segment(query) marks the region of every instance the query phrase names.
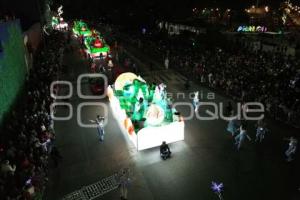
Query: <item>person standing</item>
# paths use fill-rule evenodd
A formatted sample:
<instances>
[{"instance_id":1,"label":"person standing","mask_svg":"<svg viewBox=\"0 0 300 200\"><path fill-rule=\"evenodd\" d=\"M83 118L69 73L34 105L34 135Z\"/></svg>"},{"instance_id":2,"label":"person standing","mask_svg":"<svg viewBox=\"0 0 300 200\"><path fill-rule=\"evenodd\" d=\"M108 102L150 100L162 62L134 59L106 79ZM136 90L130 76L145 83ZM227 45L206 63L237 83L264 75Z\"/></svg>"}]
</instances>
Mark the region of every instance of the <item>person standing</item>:
<instances>
[{"instance_id":1,"label":"person standing","mask_svg":"<svg viewBox=\"0 0 300 200\"><path fill-rule=\"evenodd\" d=\"M232 119L229 120L227 127L227 131L231 133L232 137L234 137L238 130L238 125L237 118L232 115Z\"/></svg>"},{"instance_id":2,"label":"person standing","mask_svg":"<svg viewBox=\"0 0 300 200\"><path fill-rule=\"evenodd\" d=\"M247 133L245 128L243 128L245 127L241 125L240 130L239 136L238 134L235 138L235 144L237 145L237 149L240 150L241 146L245 139L246 137L250 142L251 140L251 139L249 135Z\"/></svg>"},{"instance_id":3,"label":"person standing","mask_svg":"<svg viewBox=\"0 0 300 200\"><path fill-rule=\"evenodd\" d=\"M263 140L265 136L265 135L267 132L268 131L266 127L266 123L265 123L264 119L260 119L262 120L258 120L256 126L256 138L255 142L259 141L261 143Z\"/></svg>"},{"instance_id":4,"label":"person standing","mask_svg":"<svg viewBox=\"0 0 300 200\"><path fill-rule=\"evenodd\" d=\"M114 66L113 62L111 61L113 60L109 60L107 65L109 70L113 70L112 69Z\"/></svg>"},{"instance_id":5,"label":"person standing","mask_svg":"<svg viewBox=\"0 0 300 200\"><path fill-rule=\"evenodd\" d=\"M145 102L143 98L141 96L138 101L135 103L134 108L134 113L132 117L134 120L138 120L138 121L142 119L144 115L145 109Z\"/></svg>"},{"instance_id":6,"label":"person standing","mask_svg":"<svg viewBox=\"0 0 300 200\"><path fill-rule=\"evenodd\" d=\"M128 190L129 185L131 181L129 177L129 169L122 169L121 172L119 179L119 182L120 194L121 192L120 196L121 200L127 200Z\"/></svg>"},{"instance_id":7,"label":"person standing","mask_svg":"<svg viewBox=\"0 0 300 200\"><path fill-rule=\"evenodd\" d=\"M212 87L213 79L213 74L211 73L208 74L208 79L209 87Z\"/></svg>"},{"instance_id":8,"label":"person standing","mask_svg":"<svg viewBox=\"0 0 300 200\"><path fill-rule=\"evenodd\" d=\"M285 154L287 157L286 161L287 160L289 162L293 160L293 155L296 153L298 141L296 138L292 137L288 138L290 139L286 139L289 141L289 146L287 150L286 149Z\"/></svg>"},{"instance_id":9,"label":"person standing","mask_svg":"<svg viewBox=\"0 0 300 200\"><path fill-rule=\"evenodd\" d=\"M169 60L167 56L165 59L164 66L165 64L165 69L168 70L169 66Z\"/></svg>"},{"instance_id":10,"label":"person standing","mask_svg":"<svg viewBox=\"0 0 300 200\"><path fill-rule=\"evenodd\" d=\"M104 117L100 117L98 114L97 119L97 129L99 136L99 138L101 142L104 141L104 133L105 135L104 128Z\"/></svg>"},{"instance_id":11,"label":"person standing","mask_svg":"<svg viewBox=\"0 0 300 200\"><path fill-rule=\"evenodd\" d=\"M197 112L199 104L199 99L198 95L199 97L199 92L194 92L193 104L195 112Z\"/></svg>"},{"instance_id":12,"label":"person standing","mask_svg":"<svg viewBox=\"0 0 300 200\"><path fill-rule=\"evenodd\" d=\"M267 131L266 128L262 127L257 127L256 133L256 137L255 142L259 141L261 144L263 140Z\"/></svg>"},{"instance_id":13,"label":"person standing","mask_svg":"<svg viewBox=\"0 0 300 200\"><path fill-rule=\"evenodd\" d=\"M104 117L100 117L100 115L97 115L96 120L90 120L92 123L96 123L97 127L97 130L99 137L100 142L104 141L104 133L105 135L104 126Z\"/></svg>"}]
</instances>

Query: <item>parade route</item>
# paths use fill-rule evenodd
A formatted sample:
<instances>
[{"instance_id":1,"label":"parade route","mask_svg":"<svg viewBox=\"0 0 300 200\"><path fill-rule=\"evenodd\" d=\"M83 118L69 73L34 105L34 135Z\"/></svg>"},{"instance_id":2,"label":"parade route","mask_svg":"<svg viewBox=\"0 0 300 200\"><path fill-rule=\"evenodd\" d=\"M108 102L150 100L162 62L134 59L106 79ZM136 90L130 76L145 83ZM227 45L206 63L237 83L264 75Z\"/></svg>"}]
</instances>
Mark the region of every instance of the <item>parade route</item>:
<instances>
[{"instance_id":1,"label":"parade route","mask_svg":"<svg viewBox=\"0 0 300 200\"><path fill-rule=\"evenodd\" d=\"M284 134L285 128L277 124L272 124L271 133L263 145L259 145L254 142L246 142L239 153L234 145L234 140L226 130L227 122L223 120L201 121L195 118L185 122L185 140L170 145L173 157L166 161L161 160L158 147L138 152L129 140L122 134L109 108L108 123L105 129L106 135L103 143L99 142L96 128L82 128L77 125L76 115L69 121L59 121L54 123L57 136L57 144L63 156L63 161L50 174L50 179L45 200L61 199L68 194L84 195L77 190L98 182L103 177L107 177L125 167L131 168L133 180L128 193L129 199L140 200L186 199L191 200L204 200L217 199L217 195L210 190L211 181L221 182L225 184L224 199L236 200L285 199L287 194L292 194L290 186L294 181L293 177L297 175L298 163L286 163L284 159L285 142L278 139L280 134ZM174 95L174 102L189 102L193 101L188 97L189 92L200 91L203 98L199 101L207 101L206 95L212 91L193 82L188 92L183 87L186 77L175 71L169 70L157 70L159 71L143 72L144 80L164 82L167 86L167 90ZM66 55L65 59L68 69L72 71L72 77L67 74L65 78L71 81L80 74L88 72L88 65L82 56L76 51ZM93 199L102 199L106 200L119 199L119 192L113 185L108 193L99 192L96 187ZM95 118L97 114L103 114L103 109L91 106L84 109L81 117L85 123ZM75 107L84 101L75 95L69 101ZM216 93L214 103L227 102L227 98ZM190 112L189 107L180 107L179 110L184 116ZM250 135L255 138L254 126L250 125ZM109 101L103 98L100 102L109 106ZM176 97L176 93L185 93L185 97ZM84 92L89 93L89 88L83 87ZM200 114L205 114L205 110L199 109ZM64 113L68 111L62 109L58 112Z\"/></svg>"}]
</instances>

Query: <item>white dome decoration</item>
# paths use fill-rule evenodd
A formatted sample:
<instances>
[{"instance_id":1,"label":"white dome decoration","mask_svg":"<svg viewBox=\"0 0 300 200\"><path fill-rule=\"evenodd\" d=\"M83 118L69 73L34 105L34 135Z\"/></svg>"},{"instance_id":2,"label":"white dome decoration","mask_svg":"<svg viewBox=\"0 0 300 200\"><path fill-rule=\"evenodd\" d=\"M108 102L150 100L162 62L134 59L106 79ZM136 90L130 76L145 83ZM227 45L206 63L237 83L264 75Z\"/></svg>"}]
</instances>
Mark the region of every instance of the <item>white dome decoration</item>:
<instances>
[{"instance_id":1,"label":"white dome decoration","mask_svg":"<svg viewBox=\"0 0 300 200\"><path fill-rule=\"evenodd\" d=\"M150 125L154 126L158 125L163 122L165 114L163 109L159 106L155 104L152 104L149 108L147 112L146 117L147 121L146 122Z\"/></svg>"}]
</instances>

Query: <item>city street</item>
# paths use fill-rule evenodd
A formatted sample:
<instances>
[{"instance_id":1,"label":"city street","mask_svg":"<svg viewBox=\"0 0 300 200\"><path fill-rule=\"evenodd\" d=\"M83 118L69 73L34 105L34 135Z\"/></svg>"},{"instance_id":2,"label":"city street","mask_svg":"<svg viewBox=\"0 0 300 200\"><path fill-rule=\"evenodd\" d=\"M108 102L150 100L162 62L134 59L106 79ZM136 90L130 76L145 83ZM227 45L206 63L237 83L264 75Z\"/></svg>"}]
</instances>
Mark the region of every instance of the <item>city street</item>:
<instances>
[{"instance_id":1,"label":"city street","mask_svg":"<svg viewBox=\"0 0 300 200\"><path fill-rule=\"evenodd\" d=\"M7 200L300 200L300 1L280 0L264 1L209 0L129 1L34 0L18 1L10 0L0 0L0 199Z\"/></svg>"},{"instance_id":2,"label":"city street","mask_svg":"<svg viewBox=\"0 0 300 200\"><path fill-rule=\"evenodd\" d=\"M159 200L168 199L209 200L218 199L218 196L210 189L212 181L224 183L224 200L262 200L266 199L283 200L296 193L297 189L291 186L298 180L299 185L299 159L289 163L285 162L284 152L288 142L282 140L283 136L288 136L287 131L293 131L278 123L269 122L270 134L266 136L266 141L261 145L255 144L255 129L253 123L249 124L249 133L252 138L251 142L247 141L239 152L235 149L234 140L226 130L227 122L221 119L208 121L202 121L194 118L185 122L185 140L169 145L172 152L172 158L163 162L159 155L159 147L137 152L134 146L123 133L111 112L108 99L96 100L80 99L76 93L76 79L80 74L88 73L89 66L78 48L74 52L65 54L65 63L68 73L66 73L64 79L72 82L74 90L73 96L69 101L73 107L74 115L70 121L55 121L56 143L63 157L57 168L51 167L46 195L46 200L58 200L71 193L76 193L85 186L91 185L113 175L125 167L130 168L132 182L129 189L128 199L139 200ZM208 101L207 94L213 92L193 81L189 91L185 91L184 86L186 79L182 74L170 69L144 72L140 75L148 82L165 83L168 91L174 98L174 102L193 102L188 96L189 92L199 91L203 98L199 101ZM81 103L88 102L102 102L108 107L107 125L105 129L105 138L103 142L99 142L96 128L83 128L78 126L77 106ZM82 109L81 118L84 123L88 123L99 114L104 116L104 109L99 106L87 106ZM119 191L112 186L107 193L96 198L106 200L119 199ZM216 93L213 102L227 104L228 98ZM177 107L183 116L187 116L190 111L188 107ZM81 83L83 94L90 94L88 83ZM67 115L69 111L64 107L59 107L57 115ZM204 116L205 109L200 107L199 113ZM178 93L185 93L185 99L181 96L176 97Z\"/></svg>"}]
</instances>

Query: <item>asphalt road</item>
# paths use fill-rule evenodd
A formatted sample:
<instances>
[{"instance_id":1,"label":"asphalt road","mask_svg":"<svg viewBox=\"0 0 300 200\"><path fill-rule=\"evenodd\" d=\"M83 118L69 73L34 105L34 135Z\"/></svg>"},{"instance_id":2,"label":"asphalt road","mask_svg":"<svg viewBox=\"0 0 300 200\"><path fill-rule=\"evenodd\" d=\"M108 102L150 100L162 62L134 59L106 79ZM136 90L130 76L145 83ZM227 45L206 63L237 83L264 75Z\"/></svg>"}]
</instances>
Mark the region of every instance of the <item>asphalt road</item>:
<instances>
[{"instance_id":1,"label":"asphalt road","mask_svg":"<svg viewBox=\"0 0 300 200\"><path fill-rule=\"evenodd\" d=\"M57 138L57 145L63 156L62 160L57 168L51 165L45 199L50 200L57 200L70 193L78 191L83 187L97 182L112 175L125 167L130 167L132 183L129 189L128 199L141 200L159 200L172 199L181 200L185 199L192 200L211 200L218 199L217 195L212 192L210 187L212 181L224 183L224 200L263 200L267 199L280 200L300 199L296 188L297 180L300 187L299 170L299 159L291 163L284 162L284 152L287 143L282 139L289 129L283 125L277 123L269 122L269 127L271 131L263 145L259 145L254 142L246 142L239 153L234 146L234 140L226 130L227 122L223 120L201 121L195 118L185 122L185 141L169 144L174 157L166 161L162 161L159 156L159 149L155 148L137 152L129 140L125 137L111 112L108 100L88 100L80 99L76 94L76 79L80 74L89 72L87 63L80 51L76 51L65 55L65 62L69 70L63 79L72 81L75 93L70 100L75 114L70 121L55 121L55 127ZM101 102L108 107L108 123L105 129L106 133L104 142L99 142L96 128L82 128L78 126L77 120L78 116L76 112L79 104L88 102ZM183 85L187 78L172 70L161 70L143 73L143 77L148 81L164 82L167 86L167 90L175 96L179 92L186 93L200 90L204 98L200 101L207 101L206 96L210 91L193 82L190 91L185 91ZM82 109L81 118L84 123L88 123L88 120L95 118L97 114L104 115L104 110L99 106L87 106ZM105 200L119 199L119 192L117 189L97 198ZM228 102L227 98L216 93L213 102ZM177 107L184 116L190 112L188 107ZM58 115L67 115L67 108L58 108ZM89 86L83 82L82 90L85 94L89 94ZM249 124L249 133L251 137L255 138L253 125ZM175 101L191 102L190 98L175 98ZM205 109L201 108L199 112L203 115Z\"/></svg>"}]
</instances>

